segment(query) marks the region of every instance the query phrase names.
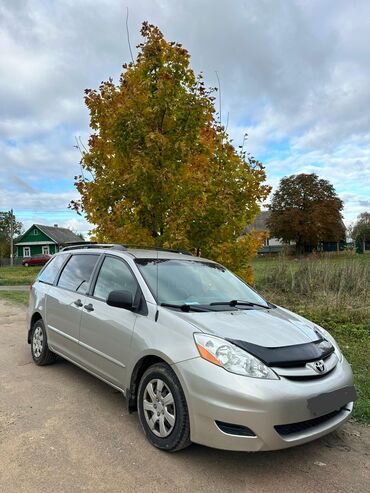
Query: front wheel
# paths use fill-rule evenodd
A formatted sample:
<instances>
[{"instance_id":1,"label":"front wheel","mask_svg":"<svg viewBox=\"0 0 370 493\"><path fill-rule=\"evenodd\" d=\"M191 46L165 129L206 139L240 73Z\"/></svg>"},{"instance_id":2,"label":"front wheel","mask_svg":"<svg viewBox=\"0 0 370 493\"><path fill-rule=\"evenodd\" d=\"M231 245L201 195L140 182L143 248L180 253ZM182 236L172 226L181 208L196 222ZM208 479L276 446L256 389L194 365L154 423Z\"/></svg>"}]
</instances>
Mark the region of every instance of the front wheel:
<instances>
[{"instance_id":1,"label":"front wheel","mask_svg":"<svg viewBox=\"0 0 370 493\"><path fill-rule=\"evenodd\" d=\"M191 444L190 437L190 426L187 406L184 394L176 375L168 365L163 363L158 363L148 368L141 379L138 392L138 410L140 422L147 437L151 444L160 449L173 452L183 449Z\"/></svg>"},{"instance_id":2,"label":"front wheel","mask_svg":"<svg viewBox=\"0 0 370 493\"><path fill-rule=\"evenodd\" d=\"M31 352L33 360L37 365L42 366L54 363L57 357L55 353L50 350L47 343L47 336L45 328L42 320L40 319L35 322L32 328L31 343Z\"/></svg>"}]
</instances>

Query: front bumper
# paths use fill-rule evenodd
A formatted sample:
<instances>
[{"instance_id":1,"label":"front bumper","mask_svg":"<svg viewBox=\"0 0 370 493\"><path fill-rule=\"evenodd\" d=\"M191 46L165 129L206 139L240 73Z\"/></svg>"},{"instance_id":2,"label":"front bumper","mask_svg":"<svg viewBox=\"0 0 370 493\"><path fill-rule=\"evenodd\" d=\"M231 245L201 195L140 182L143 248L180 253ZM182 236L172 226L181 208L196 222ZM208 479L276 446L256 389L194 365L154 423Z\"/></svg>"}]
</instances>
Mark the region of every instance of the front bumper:
<instances>
[{"instance_id":1,"label":"front bumper","mask_svg":"<svg viewBox=\"0 0 370 493\"><path fill-rule=\"evenodd\" d=\"M191 438L193 442L220 449L243 451L275 450L301 444L318 438L332 431L349 418L354 404L349 403L337 412L330 414L327 418L317 419L312 426L291 427L293 431L288 434L279 433L274 426L305 422L317 418L307 407L307 401L315 396L353 385L352 369L344 358L331 373L316 380L293 381L281 376L279 380L266 380L236 375L206 361L199 357L178 363L174 367L186 395L190 418ZM255 436L242 436L225 433L216 425L216 421L247 427L254 432Z\"/></svg>"}]
</instances>

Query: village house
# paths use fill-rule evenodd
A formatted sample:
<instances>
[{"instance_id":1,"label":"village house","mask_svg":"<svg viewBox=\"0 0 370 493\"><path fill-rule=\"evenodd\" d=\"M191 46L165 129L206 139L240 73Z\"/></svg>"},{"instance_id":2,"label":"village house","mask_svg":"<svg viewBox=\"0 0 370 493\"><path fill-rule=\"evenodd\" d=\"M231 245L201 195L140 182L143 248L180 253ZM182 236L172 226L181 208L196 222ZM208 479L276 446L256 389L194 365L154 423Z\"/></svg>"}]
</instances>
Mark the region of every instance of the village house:
<instances>
[{"instance_id":1,"label":"village house","mask_svg":"<svg viewBox=\"0 0 370 493\"><path fill-rule=\"evenodd\" d=\"M83 242L83 238L66 228L62 228L57 225L52 226L48 226L37 224L33 224L26 232L15 240L16 253L16 257L20 259L31 257L42 254L47 254L52 255L65 246Z\"/></svg>"}]
</instances>

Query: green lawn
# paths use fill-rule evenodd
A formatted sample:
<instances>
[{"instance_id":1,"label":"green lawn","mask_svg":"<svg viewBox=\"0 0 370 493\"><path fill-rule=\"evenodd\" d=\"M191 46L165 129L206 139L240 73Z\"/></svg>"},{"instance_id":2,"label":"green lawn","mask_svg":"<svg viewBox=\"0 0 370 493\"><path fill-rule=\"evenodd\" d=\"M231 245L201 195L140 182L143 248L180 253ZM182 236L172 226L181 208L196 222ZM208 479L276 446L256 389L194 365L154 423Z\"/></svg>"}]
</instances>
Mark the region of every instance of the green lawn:
<instances>
[{"instance_id":1,"label":"green lawn","mask_svg":"<svg viewBox=\"0 0 370 493\"><path fill-rule=\"evenodd\" d=\"M31 284L37 275L41 268L37 266L33 267L15 266L17 267L0 267L0 286L15 285L27 285Z\"/></svg>"},{"instance_id":2,"label":"green lawn","mask_svg":"<svg viewBox=\"0 0 370 493\"><path fill-rule=\"evenodd\" d=\"M0 291L0 299L22 304L23 305L28 305L29 293L28 291Z\"/></svg>"}]
</instances>

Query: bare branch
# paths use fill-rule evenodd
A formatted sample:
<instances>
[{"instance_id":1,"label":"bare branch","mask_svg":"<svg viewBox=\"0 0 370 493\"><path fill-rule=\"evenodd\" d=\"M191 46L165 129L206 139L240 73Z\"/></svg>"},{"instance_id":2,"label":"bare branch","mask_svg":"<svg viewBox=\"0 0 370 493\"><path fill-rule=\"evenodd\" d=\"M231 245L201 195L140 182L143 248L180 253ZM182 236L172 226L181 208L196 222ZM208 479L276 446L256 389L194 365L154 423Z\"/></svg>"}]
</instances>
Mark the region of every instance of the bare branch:
<instances>
[{"instance_id":1,"label":"bare branch","mask_svg":"<svg viewBox=\"0 0 370 493\"><path fill-rule=\"evenodd\" d=\"M241 154L240 152L241 156L242 156L244 152L244 146L247 139L248 135L246 132L243 137L243 140L241 150Z\"/></svg>"},{"instance_id":2,"label":"bare branch","mask_svg":"<svg viewBox=\"0 0 370 493\"><path fill-rule=\"evenodd\" d=\"M85 145L84 145L82 141L81 136L78 137L81 147L85 150L83 151L88 152L88 150Z\"/></svg>"},{"instance_id":3,"label":"bare branch","mask_svg":"<svg viewBox=\"0 0 370 493\"><path fill-rule=\"evenodd\" d=\"M82 158L84 157L84 153L86 153L89 151L88 150L82 141L81 136L75 136L76 145L74 147L79 150L80 153ZM86 179L84 174L83 167L80 161L80 168L82 177L84 182L86 182ZM93 179L95 178L92 172L90 171L89 171Z\"/></svg>"},{"instance_id":4,"label":"bare branch","mask_svg":"<svg viewBox=\"0 0 370 493\"><path fill-rule=\"evenodd\" d=\"M129 14L129 10L127 6L126 9L126 28L127 40L131 57L132 63L134 63L134 60L131 46L129 28L128 24Z\"/></svg>"},{"instance_id":5,"label":"bare branch","mask_svg":"<svg viewBox=\"0 0 370 493\"><path fill-rule=\"evenodd\" d=\"M226 123L225 132L227 132L229 121L229 110L227 114L227 119Z\"/></svg>"},{"instance_id":6,"label":"bare branch","mask_svg":"<svg viewBox=\"0 0 370 493\"><path fill-rule=\"evenodd\" d=\"M215 71L218 82L219 92L219 119L220 127L222 124L222 97L221 86L219 76L217 71Z\"/></svg>"}]
</instances>

